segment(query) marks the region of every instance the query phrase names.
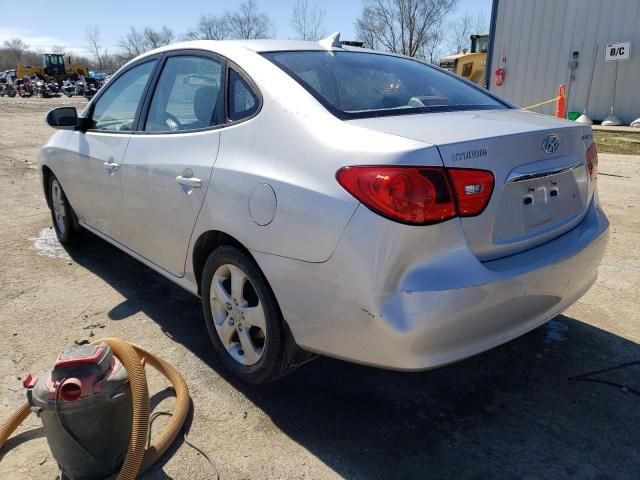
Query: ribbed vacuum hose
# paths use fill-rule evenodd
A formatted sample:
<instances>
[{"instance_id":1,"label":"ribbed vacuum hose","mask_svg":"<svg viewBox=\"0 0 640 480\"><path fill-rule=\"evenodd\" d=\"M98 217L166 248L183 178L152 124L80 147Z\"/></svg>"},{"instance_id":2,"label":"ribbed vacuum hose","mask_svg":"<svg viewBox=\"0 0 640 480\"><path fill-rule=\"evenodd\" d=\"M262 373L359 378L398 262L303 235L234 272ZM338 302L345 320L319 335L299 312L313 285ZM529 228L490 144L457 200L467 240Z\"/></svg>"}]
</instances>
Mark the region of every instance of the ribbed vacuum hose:
<instances>
[{"instance_id":1,"label":"ribbed vacuum hose","mask_svg":"<svg viewBox=\"0 0 640 480\"><path fill-rule=\"evenodd\" d=\"M131 388L133 409L132 428L129 446L124 462L116 480L133 480L137 477L144 457L149 425L150 406L148 389L145 370L140 357L132 345L123 340L115 338L107 338L94 343L106 342L120 360L127 371Z\"/></svg>"},{"instance_id":2,"label":"ribbed vacuum hose","mask_svg":"<svg viewBox=\"0 0 640 480\"><path fill-rule=\"evenodd\" d=\"M176 401L172 415L167 425L163 431L151 444L145 453L142 465L140 469L140 473L147 471L168 449L172 445L185 422L190 408L190 399L188 387L186 382L182 376L174 367L164 360L154 355L138 345L131 344L140 356L145 358L147 363L153 367L170 381L174 389L176 396Z\"/></svg>"},{"instance_id":3,"label":"ribbed vacuum hose","mask_svg":"<svg viewBox=\"0 0 640 480\"><path fill-rule=\"evenodd\" d=\"M10 436L23 422L27 418L31 412L29 403L25 401L20 407L20 408L16 411L7 419L0 425L0 449L2 448Z\"/></svg>"},{"instance_id":4,"label":"ribbed vacuum hose","mask_svg":"<svg viewBox=\"0 0 640 480\"><path fill-rule=\"evenodd\" d=\"M132 392L133 418L129 449L116 480L134 480L140 474L147 470L164 454L174 441L182 428L190 409L190 398L186 382L179 372L170 364L140 346L115 338L106 338L94 342L92 344L107 343L120 360L127 371ZM172 416L163 432L145 449L148 434L150 409L148 388L145 371L142 362L142 358L170 381L176 393L176 402ZM25 402L22 406L0 425L0 449L9 437L28 416L31 412L29 403Z\"/></svg>"}]
</instances>

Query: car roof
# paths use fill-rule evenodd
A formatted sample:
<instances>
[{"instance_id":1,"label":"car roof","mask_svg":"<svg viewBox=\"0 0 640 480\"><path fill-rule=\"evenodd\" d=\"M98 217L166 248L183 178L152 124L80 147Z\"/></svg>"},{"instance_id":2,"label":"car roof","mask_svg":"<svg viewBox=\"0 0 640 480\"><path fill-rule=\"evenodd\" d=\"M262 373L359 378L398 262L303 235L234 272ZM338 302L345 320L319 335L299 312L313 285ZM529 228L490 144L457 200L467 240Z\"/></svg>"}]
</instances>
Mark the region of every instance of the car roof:
<instances>
[{"instance_id":1,"label":"car roof","mask_svg":"<svg viewBox=\"0 0 640 480\"><path fill-rule=\"evenodd\" d=\"M225 56L233 56L233 53L241 50L259 53L279 51L347 51L368 52L380 54L383 52L358 47L354 47L343 45L336 47L326 47L318 42L293 40L193 40L172 44L149 51L133 60L160 53L184 49L194 49L210 51Z\"/></svg>"},{"instance_id":2,"label":"car roof","mask_svg":"<svg viewBox=\"0 0 640 480\"><path fill-rule=\"evenodd\" d=\"M222 43L242 47L257 53L276 51L307 50L323 50L325 48L317 42L310 41L288 40L231 40L214 43Z\"/></svg>"}]
</instances>

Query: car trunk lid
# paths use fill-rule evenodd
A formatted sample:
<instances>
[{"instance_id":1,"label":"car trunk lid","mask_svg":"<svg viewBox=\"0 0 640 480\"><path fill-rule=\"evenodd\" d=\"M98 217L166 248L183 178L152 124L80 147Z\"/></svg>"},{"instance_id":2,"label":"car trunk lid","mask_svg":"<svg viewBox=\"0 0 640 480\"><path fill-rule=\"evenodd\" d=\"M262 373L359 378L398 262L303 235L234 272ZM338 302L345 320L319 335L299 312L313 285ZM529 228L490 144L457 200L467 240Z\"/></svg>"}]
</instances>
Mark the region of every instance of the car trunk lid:
<instances>
[{"instance_id":1,"label":"car trunk lid","mask_svg":"<svg viewBox=\"0 0 640 480\"><path fill-rule=\"evenodd\" d=\"M590 128L550 117L513 109L494 111L454 112L374 118L352 121L362 126L426 142L438 146L444 165L449 168L472 168L492 171L495 177L494 191L486 209L477 216L460 218L468 244L480 260L490 260L510 255L539 245L567 232L582 220L593 194L593 186L589 179L585 153L592 140Z\"/></svg>"}]
</instances>

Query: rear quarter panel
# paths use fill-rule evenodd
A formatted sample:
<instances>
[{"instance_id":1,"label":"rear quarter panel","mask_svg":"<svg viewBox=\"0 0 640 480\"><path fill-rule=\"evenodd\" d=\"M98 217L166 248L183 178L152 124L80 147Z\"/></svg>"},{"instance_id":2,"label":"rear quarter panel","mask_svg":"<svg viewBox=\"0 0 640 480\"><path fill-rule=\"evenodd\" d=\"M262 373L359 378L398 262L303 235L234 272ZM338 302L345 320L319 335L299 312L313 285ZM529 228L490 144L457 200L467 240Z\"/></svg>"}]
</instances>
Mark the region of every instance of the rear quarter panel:
<instances>
[{"instance_id":1,"label":"rear quarter panel","mask_svg":"<svg viewBox=\"0 0 640 480\"><path fill-rule=\"evenodd\" d=\"M250 120L222 129L220 149L205 202L194 233L194 239L207 230L220 230L233 236L251 250L312 262L324 262L330 257L358 204L335 180L337 169L347 165L400 163L430 165L442 165L436 149L422 142L369 130L335 118L298 84L268 61L253 53L248 53L251 61L236 60L256 83L263 97L263 107L259 114ZM252 189L259 184L270 184L276 196L276 211L273 220L265 226L258 225L249 214L249 200Z\"/></svg>"}]
</instances>

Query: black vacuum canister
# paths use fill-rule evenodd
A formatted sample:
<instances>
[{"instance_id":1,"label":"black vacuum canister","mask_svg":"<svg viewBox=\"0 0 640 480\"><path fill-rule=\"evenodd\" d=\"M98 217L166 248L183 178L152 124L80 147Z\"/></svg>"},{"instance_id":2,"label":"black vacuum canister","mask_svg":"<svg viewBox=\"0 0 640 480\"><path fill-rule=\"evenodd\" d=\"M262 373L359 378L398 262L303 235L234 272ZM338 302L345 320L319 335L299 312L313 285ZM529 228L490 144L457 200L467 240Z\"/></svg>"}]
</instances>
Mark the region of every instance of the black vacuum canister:
<instances>
[{"instance_id":1,"label":"black vacuum canister","mask_svg":"<svg viewBox=\"0 0 640 480\"><path fill-rule=\"evenodd\" d=\"M28 400L33 410L41 419L52 454L61 469L64 478L71 480L102 480L118 472L127 452L132 425L132 401L127 372L106 343L95 345L72 346L60 353L51 372L34 379L29 374L25 379Z\"/></svg>"}]
</instances>

